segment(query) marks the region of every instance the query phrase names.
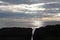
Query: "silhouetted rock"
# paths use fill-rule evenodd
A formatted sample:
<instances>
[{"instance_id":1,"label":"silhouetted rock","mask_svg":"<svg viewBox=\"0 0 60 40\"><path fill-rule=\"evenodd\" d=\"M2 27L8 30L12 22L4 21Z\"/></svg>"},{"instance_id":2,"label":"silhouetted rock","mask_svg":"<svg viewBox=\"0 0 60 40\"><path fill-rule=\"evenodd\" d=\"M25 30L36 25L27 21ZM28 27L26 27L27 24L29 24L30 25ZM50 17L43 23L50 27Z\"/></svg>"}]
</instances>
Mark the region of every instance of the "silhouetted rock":
<instances>
[{"instance_id":1,"label":"silhouetted rock","mask_svg":"<svg viewBox=\"0 0 60 40\"><path fill-rule=\"evenodd\" d=\"M32 29L30 28L22 28L13 27L9 28L4 28L0 29L0 39L3 40L31 40L32 33Z\"/></svg>"},{"instance_id":2,"label":"silhouetted rock","mask_svg":"<svg viewBox=\"0 0 60 40\"><path fill-rule=\"evenodd\" d=\"M37 40L60 40L60 25L56 24L58 25L48 25L44 27L38 28L36 29L33 37L35 37L32 39Z\"/></svg>"}]
</instances>

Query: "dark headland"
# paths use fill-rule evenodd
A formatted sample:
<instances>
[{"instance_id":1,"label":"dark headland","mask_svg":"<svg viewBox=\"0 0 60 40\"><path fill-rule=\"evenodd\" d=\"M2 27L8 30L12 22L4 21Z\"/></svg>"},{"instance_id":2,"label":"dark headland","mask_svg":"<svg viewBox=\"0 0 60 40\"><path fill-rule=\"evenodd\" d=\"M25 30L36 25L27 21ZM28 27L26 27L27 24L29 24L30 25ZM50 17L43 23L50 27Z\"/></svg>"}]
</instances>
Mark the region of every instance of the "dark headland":
<instances>
[{"instance_id":1,"label":"dark headland","mask_svg":"<svg viewBox=\"0 0 60 40\"><path fill-rule=\"evenodd\" d=\"M34 29L30 28L25 28L15 27L11 27L9 28L1 28L0 31L0 40L31 40L32 34L32 30ZM58 25L48 25L44 27L36 28L36 29L33 36L33 40L60 40L60 25L56 24Z\"/></svg>"}]
</instances>

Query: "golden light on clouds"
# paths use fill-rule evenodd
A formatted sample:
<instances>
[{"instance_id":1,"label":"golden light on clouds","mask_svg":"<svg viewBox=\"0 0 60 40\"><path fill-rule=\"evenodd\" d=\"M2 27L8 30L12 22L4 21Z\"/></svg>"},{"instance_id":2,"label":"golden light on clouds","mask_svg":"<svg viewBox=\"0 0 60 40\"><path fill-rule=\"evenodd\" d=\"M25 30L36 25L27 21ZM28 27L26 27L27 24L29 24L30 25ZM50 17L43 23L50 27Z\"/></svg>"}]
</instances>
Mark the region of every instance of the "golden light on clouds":
<instances>
[{"instance_id":1,"label":"golden light on clouds","mask_svg":"<svg viewBox=\"0 0 60 40\"><path fill-rule=\"evenodd\" d=\"M32 20L44 21L60 21L60 17L44 17L40 18L32 18Z\"/></svg>"}]
</instances>

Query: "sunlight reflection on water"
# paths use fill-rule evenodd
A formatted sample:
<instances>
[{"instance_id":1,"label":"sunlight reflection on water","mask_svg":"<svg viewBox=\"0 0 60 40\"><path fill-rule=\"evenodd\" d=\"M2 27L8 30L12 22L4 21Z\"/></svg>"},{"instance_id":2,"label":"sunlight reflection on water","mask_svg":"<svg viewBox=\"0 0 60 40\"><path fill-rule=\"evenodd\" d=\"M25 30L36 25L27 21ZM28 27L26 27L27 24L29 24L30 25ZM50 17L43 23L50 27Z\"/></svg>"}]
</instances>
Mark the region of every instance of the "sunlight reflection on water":
<instances>
[{"instance_id":1,"label":"sunlight reflection on water","mask_svg":"<svg viewBox=\"0 0 60 40\"><path fill-rule=\"evenodd\" d=\"M42 21L38 21L36 20L32 22L33 27L38 28L42 26L43 26L43 22Z\"/></svg>"},{"instance_id":2,"label":"sunlight reflection on water","mask_svg":"<svg viewBox=\"0 0 60 40\"><path fill-rule=\"evenodd\" d=\"M41 21L36 20L32 22L33 27L31 28L33 29L32 34L31 40L33 40L33 36L36 29L37 28L42 27L43 26L43 22Z\"/></svg>"}]
</instances>

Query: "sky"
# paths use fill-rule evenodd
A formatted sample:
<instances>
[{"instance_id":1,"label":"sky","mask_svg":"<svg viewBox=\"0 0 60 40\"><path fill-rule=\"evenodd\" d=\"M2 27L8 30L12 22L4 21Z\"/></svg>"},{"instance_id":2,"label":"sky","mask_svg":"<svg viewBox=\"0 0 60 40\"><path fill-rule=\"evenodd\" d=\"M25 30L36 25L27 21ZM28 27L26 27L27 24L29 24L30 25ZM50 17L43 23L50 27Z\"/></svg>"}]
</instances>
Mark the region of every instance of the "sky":
<instances>
[{"instance_id":1,"label":"sky","mask_svg":"<svg viewBox=\"0 0 60 40\"><path fill-rule=\"evenodd\" d=\"M0 27L27 27L25 28L30 27L28 28L32 27L36 27L46 25L59 24L60 24L60 0L0 0ZM39 24L41 25L38 25Z\"/></svg>"}]
</instances>

